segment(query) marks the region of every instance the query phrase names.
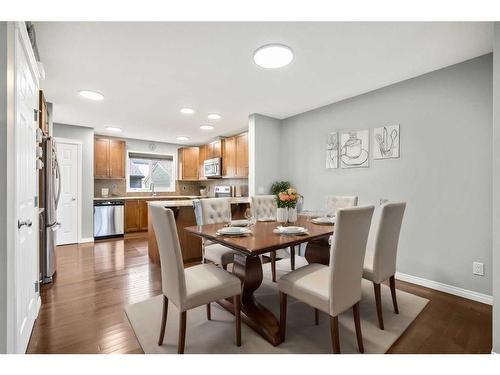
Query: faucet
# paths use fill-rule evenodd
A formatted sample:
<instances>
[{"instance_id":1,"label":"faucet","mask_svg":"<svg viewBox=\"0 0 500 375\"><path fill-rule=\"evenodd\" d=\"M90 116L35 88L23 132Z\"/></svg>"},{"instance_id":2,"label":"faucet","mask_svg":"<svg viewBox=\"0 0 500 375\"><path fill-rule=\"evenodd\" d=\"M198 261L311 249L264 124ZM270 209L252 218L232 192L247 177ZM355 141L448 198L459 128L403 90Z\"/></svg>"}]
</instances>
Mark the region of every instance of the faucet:
<instances>
[{"instance_id":1,"label":"faucet","mask_svg":"<svg viewBox=\"0 0 500 375\"><path fill-rule=\"evenodd\" d=\"M150 186L152 192L152 196L156 196L157 195L155 191L155 184L153 183L151 183Z\"/></svg>"}]
</instances>

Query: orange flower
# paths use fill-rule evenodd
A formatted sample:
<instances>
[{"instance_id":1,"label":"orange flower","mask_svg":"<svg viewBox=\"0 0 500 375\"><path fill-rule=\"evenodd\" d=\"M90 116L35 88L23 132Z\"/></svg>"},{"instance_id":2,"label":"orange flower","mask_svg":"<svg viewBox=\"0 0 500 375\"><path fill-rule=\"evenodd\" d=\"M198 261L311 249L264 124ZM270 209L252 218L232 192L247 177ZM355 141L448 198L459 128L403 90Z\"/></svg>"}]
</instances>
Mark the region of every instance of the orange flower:
<instances>
[{"instance_id":1,"label":"orange flower","mask_svg":"<svg viewBox=\"0 0 500 375\"><path fill-rule=\"evenodd\" d=\"M282 201L288 201L290 200L290 196L288 194L284 193L279 193L279 199Z\"/></svg>"}]
</instances>

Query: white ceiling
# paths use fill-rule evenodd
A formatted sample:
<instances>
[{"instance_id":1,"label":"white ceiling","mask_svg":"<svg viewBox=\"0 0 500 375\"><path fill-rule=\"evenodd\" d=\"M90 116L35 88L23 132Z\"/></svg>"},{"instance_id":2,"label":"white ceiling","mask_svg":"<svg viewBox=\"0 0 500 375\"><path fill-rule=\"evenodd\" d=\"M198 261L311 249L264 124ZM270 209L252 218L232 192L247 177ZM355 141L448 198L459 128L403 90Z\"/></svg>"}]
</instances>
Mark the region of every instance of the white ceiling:
<instances>
[{"instance_id":1,"label":"white ceiling","mask_svg":"<svg viewBox=\"0 0 500 375\"><path fill-rule=\"evenodd\" d=\"M54 121L90 127L103 134L105 126L120 126L125 137L180 143L174 139L179 135L191 136L189 143L201 143L219 135L227 135L246 128L249 113L260 113L279 118L284 118L475 57L492 51L493 23L309 23L264 23L167 23L91 23L45 22L36 24L38 48L46 71L46 79L42 84L48 100L54 103ZM252 56L255 49L270 42L289 45L295 51L295 58L289 66L275 70L266 70L255 65ZM105 95L105 101L95 102L81 98L76 92L81 89L97 90ZM211 122L217 127L211 131L200 131L199 124ZM195 115L182 115L178 109L188 106L196 110ZM210 112L220 113L223 119L209 122L206 117Z\"/></svg>"}]
</instances>

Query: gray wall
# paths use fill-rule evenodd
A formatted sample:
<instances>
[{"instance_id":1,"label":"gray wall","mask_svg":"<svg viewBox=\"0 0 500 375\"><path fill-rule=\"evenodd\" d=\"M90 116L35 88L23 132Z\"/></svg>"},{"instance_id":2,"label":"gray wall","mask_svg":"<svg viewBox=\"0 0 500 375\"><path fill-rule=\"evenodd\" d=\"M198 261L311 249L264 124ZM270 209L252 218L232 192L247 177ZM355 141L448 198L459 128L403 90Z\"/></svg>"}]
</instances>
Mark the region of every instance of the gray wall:
<instances>
[{"instance_id":1,"label":"gray wall","mask_svg":"<svg viewBox=\"0 0 500 375\"><path fill-rule=\"evenodd\" d=\"M283 120L281 128L281 166L283 177L291 181L305 197L305 207L321 207L327 194L354 194L359 196L360 204L375 203L382 197L395 201L408 201L408 206L401 235L397 268L400 272L491 295L492 291L492 173L492 55L490 54L362 95ZM389 160L370 160L370 168L326 170L325 165L325 143L328 132L353 129L371 129L388 124L400 124L401 136L401 158ZM473 276L472 261L485 262L485 277Z\"/></svg>"},{"instance_id":2,"label":"gray wall","mask_svg":"<svg viewBox=\"0 0 500 375\"><path fill-rule=\"evenodd\" d=\"M280 140L281 134L281 121L272 117L256 114L251 114L249 120L249 195L262 194L269 194L272 183L279 179L280 163L279 157L281 144Z\"/></svg>"},{"instance_id":3,"label":"gray wall","mask_svg":"<svg viewBox=\"0 0 500 375\"><path fill-rule=\"evenodd\" d=\"M499 191L500 187L500 23L496 22L494 27L493 76L493 171L493 234L493 245L492 249L493 263L493 295L494 299L493 312L493 351L500 354L500 195Z\"/></svg>"},{"instance_id":4,"label":"gray wall","mask_svg":"<svg viewBox=\"0 0 500 375\"><path fill-rule=\"evenodd\" d=\"M0 353L6 353L7 317L7 308L6 304L7 292L7 210L7 22L0 22Z\"/></svg>"},{"instance_id":5,"label":"gray wall","mask_svg":"<svg viewBox=\"0 0 500 375\"><path fill-rule=\"evenodd\" d=\"M53 135L56 137L66 138L78 140L82 142L82 230L81 234L82 238L93 238L93 206L94 188L93 165L94 139L94 130L91 128L62 124L58 123L54 123L53 128Z\"/></svg>"}]
</instances>

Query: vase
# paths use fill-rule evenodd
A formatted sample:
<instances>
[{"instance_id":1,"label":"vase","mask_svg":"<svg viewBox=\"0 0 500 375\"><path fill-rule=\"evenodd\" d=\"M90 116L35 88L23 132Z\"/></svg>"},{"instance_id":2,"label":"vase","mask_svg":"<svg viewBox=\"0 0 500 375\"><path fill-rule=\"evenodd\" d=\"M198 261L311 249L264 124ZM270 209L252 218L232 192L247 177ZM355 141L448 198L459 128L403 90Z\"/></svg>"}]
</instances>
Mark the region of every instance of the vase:
<instances>
[{"instance_id":1,"label":"vase","mask_svg":"<svg viewBox=\"0 0 500 375\"><path fill-rule=\"evenodd\" d=\"M284 223L286 223L288 219L288 209L286 208L277 208L276 216L277 220L277 222Z\"/></svg>"},{"instance_id":2,"label":"vase","mask_svg":"<svg viewBox=\"0 0 500 375\"><path fill-rule=\"evenodd\" d=\"M288 209L288 222L293 223L297 221L297 211L296 207L291 207L289 208Z\"/></svg>"}]
</instances>

